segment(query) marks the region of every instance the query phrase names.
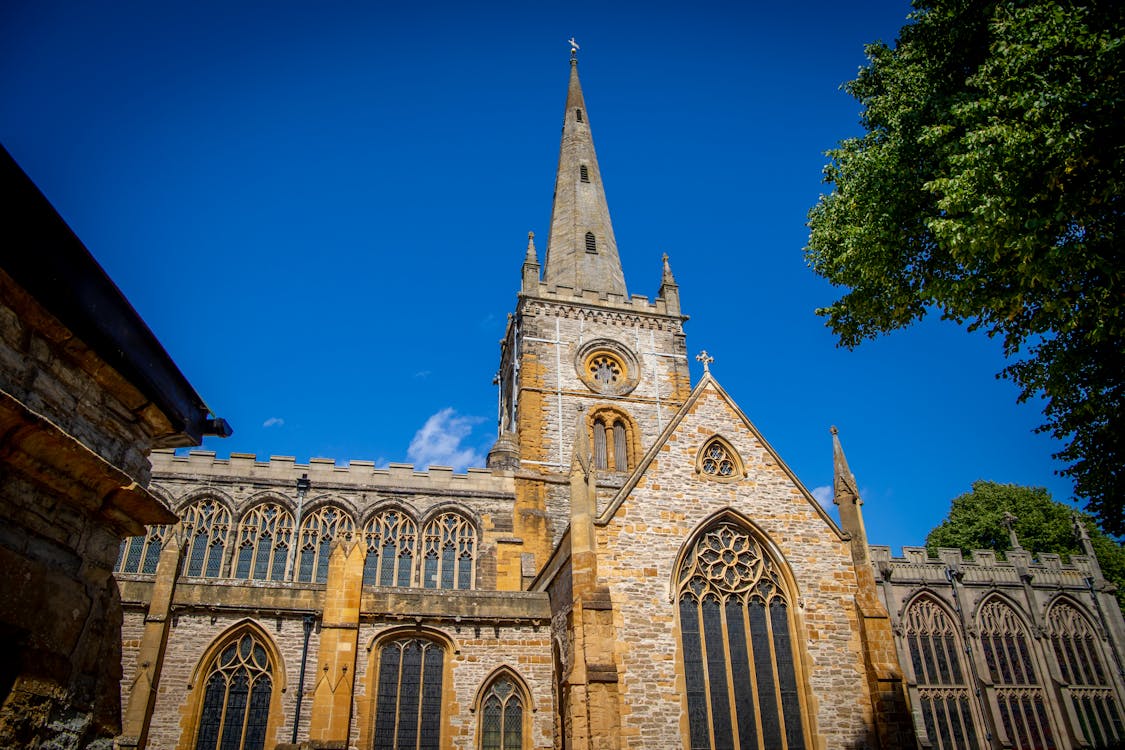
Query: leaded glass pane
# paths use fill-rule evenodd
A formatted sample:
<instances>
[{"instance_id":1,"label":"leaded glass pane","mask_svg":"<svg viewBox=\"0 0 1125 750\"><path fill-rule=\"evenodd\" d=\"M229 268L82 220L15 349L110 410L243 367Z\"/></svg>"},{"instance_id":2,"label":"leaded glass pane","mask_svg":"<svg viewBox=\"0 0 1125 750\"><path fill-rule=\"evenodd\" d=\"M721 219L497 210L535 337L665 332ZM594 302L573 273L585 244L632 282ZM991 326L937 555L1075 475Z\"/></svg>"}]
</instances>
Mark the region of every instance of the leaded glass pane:
<instances>
[{"instance_id":1,"label":"leaded glass pane","mask_svg":"<svg viewBox=\"0 0 1125 750\"><path fill-rule=\"evenodd\" d=\"M243 632L237 640L224 647L209 669L196 737L196 750L264 750L267 731L269 708L272 697L272 668L266 651L253 633Z\"/></svg>"},{"instance_id":2,"label":"leaded glass pane","mask_svg":"<svg viewBox=\"0 0 1125 750\"><path fill-rule=\"evenodd\" d=\"M373 747L379 750L437 750L440 744L442 700L443 649L438 645L425 639L409 638L388 642L382 649L379 663L378 692L376 700L375 732Z\"/></svg>"},{"instance_id":3,"label":"leaded glass pane","mask_svg":"<svg viewBox=\"0 0 1125 750\"><path fill-rule=\"evenodd\" d=\"M301 520L299 538L299 562L297 577L298 581L323 583L327 581L327 572L332 542L338 539L346 540L351 538L354 531L354 523L351 517L341 509L331 506L322 506L309 514Z\"/></svg>"},{"instance_id":4,"label":"leaded glass pane","mask_svg":"<svg viewBox=\"0 0 1125 750\"><path fill-rule=\"evenodd\" d=\"M1048 629L1061 675L1068 684L1068 690L1079 726L1074 728L1095 747L1108 747L1121 743L1125 735L1120 719L1121 709L1113 687L1107 678L1099 639L1088 617L1072 604L1064 600L1053 605L1048 614Z\"/></svg>"},{"instance_id":5,"label":"leaded glass pane","mask_svg":"<svg viewBox=\"0 0 1125 750\"><path fill-rule=\"evenodd\" d=\"M970 690L963 678L960 632L947 612L934 600L928 597L920 597L911 604L904 615L905 633L918 686L923 723L930 740L935 747L959 750L963 747L975 747L977 735L970 703Z\"/></svg>"},{"instance_id":6,"label":"leaded glass pane","mask_svg":"<svg viewBox=\"0 0 1125 750\"><path fill-rule=\"evenodd\" d=\"M423 584L425 588L462 589L472 589L476 555L476 530L466 518L456 513L448 512L441 514L427 523L423 531Z\"/></svg>"},{"instance_id":7,"label":"leaded glass pane","mask_svg":"<svg viewBox=\"0 0 1125 750\"><path fill-rule=\"evenodd\" d=\"M688 717L689 742L692 750L731 748L783 747L787 740L791 749L804 748L804 739L794 647L782 581L771 558L749 532L730 522L719 522L702 533L679 571L679 617Z\"/></svg>"}]
</instances>

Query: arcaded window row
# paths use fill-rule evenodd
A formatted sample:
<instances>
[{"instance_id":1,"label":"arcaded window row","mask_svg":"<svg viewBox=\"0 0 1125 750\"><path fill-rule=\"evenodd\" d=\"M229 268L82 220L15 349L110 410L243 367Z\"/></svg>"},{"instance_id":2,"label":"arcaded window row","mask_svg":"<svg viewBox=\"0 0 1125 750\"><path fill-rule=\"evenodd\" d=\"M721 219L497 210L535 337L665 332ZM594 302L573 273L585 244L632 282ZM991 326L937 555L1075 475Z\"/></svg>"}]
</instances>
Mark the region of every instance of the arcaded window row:
<instances>
[{"instance_id":1,"label":"arcaded window row","mask_svg":"<svg viewBox=\"0 0 1125 750\"><path fill-rule=\"evenodd\" d=\"M934 748L949 750L977 746L988 732L981 718L988 716L1001 735L1003 746L1024 750L1056 747L1056 737L1067 732L1050 708L1048 690L1058 690L1073 711L1066 714L1078 723L1070 729L1093 747L1115 747L1125 739L1122 713L1107 670L1107 660L1092 620L1075 602L1062 597L1051 605L1046 618L1047 637L1041 642L1034 639L1021 614L1001 596L992 596L979 607L975 616L979 649L965 650L963 635L953 612L931 595L923 594L914 599L904 612L903 622L906 646L926 736ZM990 687L983 691L976 689L978 681Z\"/></svg>"},{"instance_id":2,"label":"arcaded window row","mask_svg":"<svg viewBox=\"0 0 1125 750\"><path fill-rule=\"evenodd\" d=\"M357 532L366 545L364 585L452 589L474 588L478 547L478 529L466 515L451 509L439 509L420 521L404 508L388 507L375 512L358 532L353 517L339 506L323 505L302 514L298 525L291 510L275 502L263 502L247 510L235 525L229 508L214 498L203 498L182 509L179 526L151 526L145 535L124 540L119 555L116 572L155 574L160 554L173 529L182 534L183 556L181 572L184 576L277 581L326 582L331 544L338 539L352 539Z\"/></svg>"}]
</instances>

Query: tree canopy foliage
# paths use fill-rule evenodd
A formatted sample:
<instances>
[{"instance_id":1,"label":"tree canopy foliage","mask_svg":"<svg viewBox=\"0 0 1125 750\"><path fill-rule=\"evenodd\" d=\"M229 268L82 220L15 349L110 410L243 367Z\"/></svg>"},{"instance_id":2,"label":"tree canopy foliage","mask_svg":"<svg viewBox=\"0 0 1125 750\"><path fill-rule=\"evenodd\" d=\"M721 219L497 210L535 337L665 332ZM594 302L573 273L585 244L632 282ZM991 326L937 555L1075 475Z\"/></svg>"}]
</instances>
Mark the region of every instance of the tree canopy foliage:
<instances>
[{"instance_id":1,"label":"tree canopy foliage","mask_svg":"<svg viewBox=\"0 0 1125 750\"><path fill-rule=\"evenodd\" d=\"M1052 499L1046 488L978 481L973 483L971 491L953 499L949 515L942 523L930 531L926 539L926 547L933 553L940 547L960 548L965 554L977 549L991 549L1002 553L1011 549L1009 534L1003 519L1005 512L1017 517L1012 526L1022 548L1034 554L1045 552L1066 555L1084 552L1074 528L1074 510ZM1120 606L1125 610L1125 548L1104 533L1089 514L1079 514L1079 519L1086 527L1105 578L1117 586L1116 594Z\"/></svg>"},{"instance_id":2,"label":"tree canopy foliage","mask_svg":"<svg viewBox=\"0 0 1125 750\"><path fill-rule=\"evenodd\" d=\"M1125 251L1122 247L1125 177L1125 5L1120 0L918 0L894 47L879 43L867 46L868 63L845 89L861 102L865 136L846 140L830 152L825 177L835 187L810 210L807 261L817 274L848 290L838 301L817 311L847 347L906 326L932 312L1000 338L1011 363L1001 374L1019 386L1022 400L1044 397L1045 430L1064 443L1058 455L1079 494L1110 533L1125 534L1125 445Z\"/></svg>"}]
</instances>

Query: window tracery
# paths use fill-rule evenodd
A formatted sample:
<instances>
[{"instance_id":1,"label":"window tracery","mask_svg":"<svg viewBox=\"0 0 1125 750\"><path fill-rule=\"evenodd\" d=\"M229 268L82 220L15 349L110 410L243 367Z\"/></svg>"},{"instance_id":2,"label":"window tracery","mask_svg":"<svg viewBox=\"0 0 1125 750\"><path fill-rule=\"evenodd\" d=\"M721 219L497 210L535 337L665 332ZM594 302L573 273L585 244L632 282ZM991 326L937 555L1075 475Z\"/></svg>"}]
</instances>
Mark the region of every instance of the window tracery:
<instances>
[{"instance_id":1,"label":"window tracery","mask_svg":"<svg viewBox=\"0 0 1125 750\"><path fill-rule=\"evenodd\" d=\"M502 675L493 681L481 703L480 715L481 727L481 750L521 750L523 744L524 702L520 691L512 679L506 675Z\"/></svg>"},{"instance_id":2,"label":"window tracery","mask_svg":"<svg viewBox=\"0 0 1125 750\"><path fill-rule=\"evenodd\" d=\"M457 513L445 512L430 520L423 529L422 542L422 585L426 588L455 589L472 589L475 578L476 542L476 530L469 520Z\"/></svg>"},{"instance_id":3,"label":"window tracery","mask_svg":"<svg viewBox=\"0 0 1125 750\"><path fill-rule=\"evenodd\" d=\"M742 463L740 458L732 446L719 436L714 436L705 442L696 459L696 470L702 476L710 479L723 480L733 480L743 475Z\"/></svg>"},{"instance_id":4,"label":"window tracery","mask_svg":"<svg viewBox=\"0 0 1125 750\"><path fill-rule=\"evenodd\" d=\"M354 523L351 516L338 507L327 505L319 508L312 512L301 521L299 540L299 555L295 581L326 583L331 545L336 538L350 539L354 531Z\"/></svg>"},{"instance_id":5,"label":"window tracery","mask_svg":"<svg viewBox=\"0 0 1125 750\"><path fill-rule=\"evenodd\" d=\"M364 568L363 584L370 585L408 587L414 583L414 561L416 557L417 527L413 519L400 509L388 509L371 518L365 525L363 531L367 552Z\"/></svg>"},{"instance_id":6,"label":"window tracery","mask_svg":"<svg viewBox=\"0 0 1125 750\"><path fill-rule=\"evenodd\" d=\"M221 650L209 668L203 681L204 690L195 746L196 750L262 750L265 745L270 704L273 690L273 666L264 646L252 632L244 632Z\"/></svg>"},{"instance_id":7,"label":"window tracery","mask_svg":"<svg viewBox=\"0 0 1125 750\"><path fill-rule=\"evenodd\" d=\"M122 541L117 562L114 568L115 572L130 573L155 574L158 561L169 532L173 527L169 525L155 525L146 528L146 534L127 538Z\"/></svg>"},{"instance_id":8,"label":"window tracery","mask_svg":"<svg viewBox=\"0 0 1125 750\"><path fill-rule=\"evenodd\" d=\"M213 498L208 498L194 503L184 510L181 517L181 523L186 541L187 558L185 562L185 575L195 577L219 577L222 573L225 552L231 529L231 515L226 507Z\"/></svg>"},{"instance_id":9,"label":"window tracery","mask_svg":"<svg viewBox=\"0 0 1125 750\"><path fill-rule=\"evenodd\" d=\"M249 510L240 521L237 532L233 575L238 579L284 581L286 568L292 546L294 521L291 512L276 503L263 503Z\"/></svg>"},{"instance_id":10,"label":"window tracery","mask_svg":"<svg viewBox=\"0 0 1125 750\"><path fill-rule=\"evenodd\" d=\"M986 665L993 683L996 687L995 695L1003 727L1014 747L1029 750L1037 748L1054 747L1055 743L1046 708L1046 698L1035 669L1027 630L1013 608L1001 600L992 599L982 607L978 616L981 645Z\"/></svg>"},{"instance_id":11,"label":"window tracery","mask_svg":"<svg viewBox=\"0 0 1125 750\"><path fill-rule=\"evenodd\" d=\"M383 645L379 655L375 713L374 750L438 750L440 741L442 714L442 693L444 649L440 644L427 639L413 637L393 640Z\"/></svg>"},{"instance_id":12,"label":"window tracery","mask_svg":"<svg viewBox=\"0 0 1125 750\"><path fill-rule=\"evenodd\" d=\"M696 540L680 567L678 588L679 614L691 750L725 747L754 748L786 747L790 750L806 747L788 597L777 564L748 530L727 520L711 526Z\"/></svg>"},{"instance_id":13,"label":"window tracery","mask_svg":"<svg viewBox=\"0 0 1125 750\"><path fill-rule=\"evenodd\" d=\"M915 600L905 612L903 620L906 639L919 695L921 712L929 739L935 748L955 750L966 747L976 747L978 743L971 704L967 673L962 660L961 636L953 620L943 608L932 599L924 596Z\"/></svg>"},{"instance_id":14,"label":"window tracery","mask_svg":"<svg viewBox=\"0 0 1125 750\"><path fill-rule=\"evenodd\" d=\"M1095 747L1114 746L1125 738L1125 729L1122 724L1122 712L1106 669L1096 632L1088 619L1074 605L1062 600L1053 606L1048 615L1048 629L1054 653L1062 679L1068 686L1068 693L1080 725L1077 729Z\"/></svg>"}]
</instances>

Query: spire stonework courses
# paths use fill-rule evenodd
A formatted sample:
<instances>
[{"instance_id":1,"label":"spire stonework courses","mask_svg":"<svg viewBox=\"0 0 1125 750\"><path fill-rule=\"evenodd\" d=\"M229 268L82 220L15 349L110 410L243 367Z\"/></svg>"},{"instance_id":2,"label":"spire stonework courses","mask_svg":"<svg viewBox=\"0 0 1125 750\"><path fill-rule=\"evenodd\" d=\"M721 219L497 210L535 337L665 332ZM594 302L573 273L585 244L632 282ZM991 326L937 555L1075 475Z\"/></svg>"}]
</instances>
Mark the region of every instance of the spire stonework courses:
<instances>
[{"instance_id":1,"label":"spire stonework courses","mask_svg":"<svg viewBox=\"0 0 1125 750\"><path fill-rule=\"evenodd\" d=\"M627 295L625 282L594 147L590 125L577 70L577 60L572 57L556 181L550 233L545 263L544 280L549 287L566 287L601 293Z\"/></svg>"}]
</instances>

